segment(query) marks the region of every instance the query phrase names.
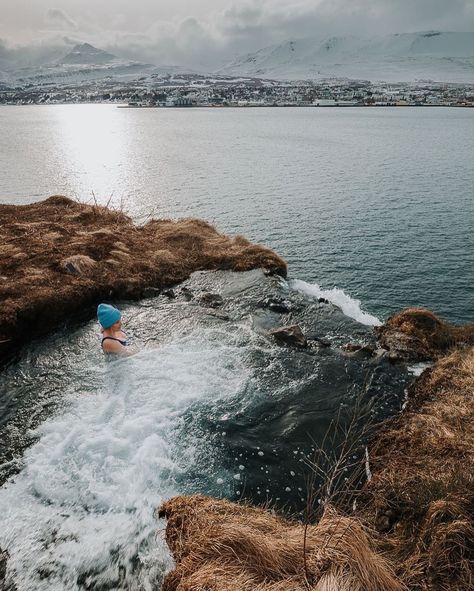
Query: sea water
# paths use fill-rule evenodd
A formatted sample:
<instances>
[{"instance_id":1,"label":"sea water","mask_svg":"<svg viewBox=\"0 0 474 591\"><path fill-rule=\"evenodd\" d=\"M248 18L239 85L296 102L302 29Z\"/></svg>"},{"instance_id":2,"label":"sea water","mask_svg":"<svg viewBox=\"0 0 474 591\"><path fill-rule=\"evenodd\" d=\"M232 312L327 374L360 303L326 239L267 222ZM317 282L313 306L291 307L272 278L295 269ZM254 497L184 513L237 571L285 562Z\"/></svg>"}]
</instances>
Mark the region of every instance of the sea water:
<instances>
[{"instance_id":1,"label":"sea water","mask_svg":"<svg viewBox=\"0 0 474 591\"><path fill-rule=\"evenodd\" d=\"M288 260L291 277L329 289L337 288L363 303L368 312L381 318L408 306L426 306L450 321L464 323L472 320L474 189L474 109L451 108L390 108L122 109L112 105L65 105L61 106L0 106L0 203L26 203L60 193L88 202L111 203L143 221L154 215L160 217L198 216L216 224L221 231L243 234L270 247Z\"/></svg>"}]
</instances>

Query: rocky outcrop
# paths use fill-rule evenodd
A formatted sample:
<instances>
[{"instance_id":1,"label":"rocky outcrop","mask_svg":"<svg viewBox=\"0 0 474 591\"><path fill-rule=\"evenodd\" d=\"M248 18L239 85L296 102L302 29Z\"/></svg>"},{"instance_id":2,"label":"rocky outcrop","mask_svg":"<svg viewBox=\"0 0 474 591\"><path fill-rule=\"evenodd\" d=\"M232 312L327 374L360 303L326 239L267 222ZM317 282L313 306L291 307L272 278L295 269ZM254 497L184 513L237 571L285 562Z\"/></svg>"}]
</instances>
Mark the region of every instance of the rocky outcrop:
<instances>
[{"instance_id":1,"label":"rocky outcrop","mask_svg":"<svg viewBox=\"0 0 474 591\"><path fill-rule=\"evenodd\" d=\"M287 268L284 260L268 249L251 243L241 236L231 238L219 233L213 226L201 220L187 219L178 221L152 220L139 227L124 213L97 206L84 205L62 196L54 196L42 202L24 206L0 205L0 358L26 340L49 331L71 317L87 318L93 316L95 305L101 300L136 299L149 294L151 288L158 290L182 281L195 271L206 269L225 269L241 271L257 268L266 268L285 276Z\"/></svg>"},{"instance_id":2,"label":"rocky outcrop","mask_svg":"<svg viewBox=\"0 0 474 591\"><path fill-rule=\"evenodd\" d=\"M292 326L279 327L271 330L270 333L275 339L279 344L293 346L303 348L307 347L308 344L307 339L299 325L290 325Z\"/></svg>"},{"instance_id":3,"label":"rocky outcrop","mask_svg":"<svg viewBox=\"0 0 474 591\"><path fill-rule=\"evenodd\" d=\"M306 528L300 524L282 519L264 509L198 496L173 498L162 505L159 515L167 518L166 539L176 562L176 567L165 579L162 591L206 590L212 591L300 591L311 589L318 591L340 590L363 591L401 591L405 588L395 577L387 560L373 550L368 534L356 519L344 517L328 507L319 523Z\"/></svg>"},{"instance_id":4,"label":"rocky outcrop","mask_svg":"<svg viewBox=\"0 0 474 591\"><path fill-rule=\"evenodd\" d=\"M394 361L420 361L436 359L447 354L452 348L468 345L474 345L474 324L467 325L460 327L448 324L428 310L417 308L410 308L394 315L387 320L384 325L375 328L381 347L388 351L388 358Z\"/></svg>"}]
</instances>

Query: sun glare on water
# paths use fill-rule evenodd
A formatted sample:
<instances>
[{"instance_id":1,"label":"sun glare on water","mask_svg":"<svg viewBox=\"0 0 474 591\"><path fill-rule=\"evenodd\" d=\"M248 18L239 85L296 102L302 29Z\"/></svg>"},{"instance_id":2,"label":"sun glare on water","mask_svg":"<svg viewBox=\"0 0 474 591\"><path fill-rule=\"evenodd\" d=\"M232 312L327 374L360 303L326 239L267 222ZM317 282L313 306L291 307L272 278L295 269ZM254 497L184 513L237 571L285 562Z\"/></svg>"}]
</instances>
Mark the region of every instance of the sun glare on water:
<instances>
[{"instance_id":1,"label":"sun glare on water","mask_svg":"<svg viewBox=\"0 0 474 591\"><path fill-rule=\"evenodd\" d=\"M73 179L68 179L69 183L76 187L78 192L75 196L82 200L92 199L94 195L101 204L109 201L116 206L121 197L115 194L110 182L111 177L119 177L125 183L127 175L127 146L126 119L120 116L120 110L106 105L64 105L55 108L55 115L57 119L58 136L56 140L66 165L62 170L67 170L69 175L73 174Z\"/></svg>"}]
</instances>

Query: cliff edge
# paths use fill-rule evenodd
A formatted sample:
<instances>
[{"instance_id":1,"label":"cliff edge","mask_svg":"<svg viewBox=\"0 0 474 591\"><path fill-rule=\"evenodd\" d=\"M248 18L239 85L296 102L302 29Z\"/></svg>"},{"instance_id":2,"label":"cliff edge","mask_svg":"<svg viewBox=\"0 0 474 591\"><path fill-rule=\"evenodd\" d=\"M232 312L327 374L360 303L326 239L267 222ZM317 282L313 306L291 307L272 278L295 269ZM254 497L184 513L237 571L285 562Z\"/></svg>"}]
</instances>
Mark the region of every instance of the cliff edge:
<instances>
[{"instance_id":1,"label":"cliff edge","mask_svg":"<svg viewBox=\"0 0 474 591\"><path fill-rule=\"evenodd\" d=\"M286 262L275 253L265 247L253 244L242 236L228 237L220 233L211 225L198 219L168 220L152 220L141 226L137 225L124 213L99 206L82 204L62 196L54 196L44 201L23 206L0 205L0 359L27 340L47 332L73 316L88 318L93 317L95 305L101 300L126 299L139 299L151 288L158 290L185 280L195 271L221 269L243 271L261 267L271 269L285 277L287 270Z\"/></svg>"},{"instance_id":2,"label":"cliff edge","mask_svg":"<svg viewBox=\"0 0 474 591\"><path fill-rule=\"evenodd\" d=\"M307 589L322 591L383 591L407 589L411 591L466 591L473 588L474 574L474 347L464 347L453 351L423 372L408 391L406 407L399 415L386 421L374 437L368 449L371 477L361 491L355 493L353 510L349 513L328 504L319 521L307 525L281 518L266 509L200 497L177 497L163 503L159 515L167 518L166 539L176 561L176 567L165 579L164 591L204 590L209 591L300 591ZM423 340L424 350L430 349L439 357L438 330L433 330L436 345ZM404 316L405 333L412 333L408 319ZM416 311L416 327L421 311ZM429 327L434 326L430 312ZM452 347L452 338L445 341Z\"/></svg>"}]
</instances>

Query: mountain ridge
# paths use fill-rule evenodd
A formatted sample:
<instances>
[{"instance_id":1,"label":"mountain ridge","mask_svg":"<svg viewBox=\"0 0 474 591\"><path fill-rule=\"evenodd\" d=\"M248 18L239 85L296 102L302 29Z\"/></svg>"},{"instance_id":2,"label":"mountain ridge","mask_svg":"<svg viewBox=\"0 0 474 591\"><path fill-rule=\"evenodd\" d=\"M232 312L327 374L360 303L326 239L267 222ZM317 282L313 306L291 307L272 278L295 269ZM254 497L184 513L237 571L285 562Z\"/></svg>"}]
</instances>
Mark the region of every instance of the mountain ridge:
<instances>
[{"instance_id":1,"label":"mountain ridge","mask_svg":"<svg viewBox=\"0 0 474 591\"><path fill-rule=\"evenodd\" d=\"M272 45L239 57L219 70L217 73L231 75L253 75L285 80L339 78L366 79L374 81L411 82L430 79L445 82L455 82L474 83L474 33L456 33L436 31L425 31L416 33L402 33L366 38L351 36L336 36L316 38L308 37Z\"/></svg>"}]
</instances>

